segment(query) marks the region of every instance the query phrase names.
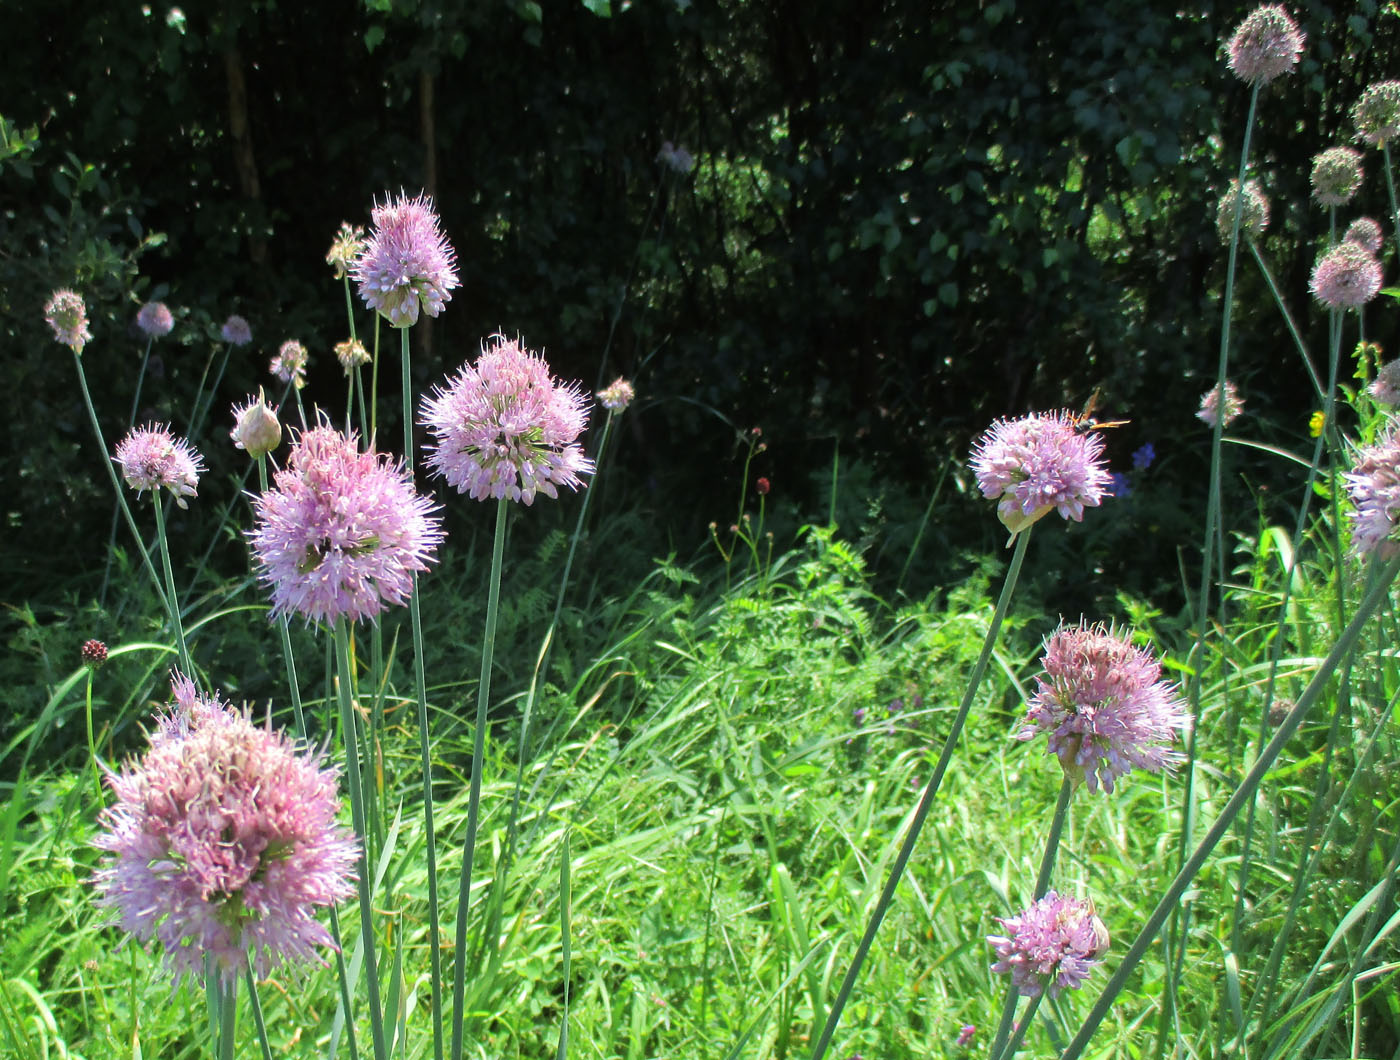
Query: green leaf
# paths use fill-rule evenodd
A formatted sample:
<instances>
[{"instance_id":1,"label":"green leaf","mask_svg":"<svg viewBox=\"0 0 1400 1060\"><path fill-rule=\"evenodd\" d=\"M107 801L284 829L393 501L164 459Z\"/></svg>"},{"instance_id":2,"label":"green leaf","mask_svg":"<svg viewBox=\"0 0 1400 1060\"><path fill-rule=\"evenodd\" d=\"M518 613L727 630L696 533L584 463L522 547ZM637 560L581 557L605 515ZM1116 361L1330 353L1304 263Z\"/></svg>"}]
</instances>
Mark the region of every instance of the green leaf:
<instances>
[{"instance_id":1,"label":"green leaf","mask_svg":"<svg viewBox=\"0 0 1400 1060\"><path fill-rule=\"evenodd\" d=\"M950 307L956 306L958 299L958 287L956 283L950 282L946 282L940 286L938 292L939 299L945 304Z\"/></svg>"},{"instance_id":2,"label":"green leaf","mask_svg":"<svg viewBox=\"0 0 1400 1060\"><path fill-rule=\"evenodd\" d=\"M611 0L582 0L584 7L597 17L607 18L611 16Z\"/></svg>"},{"instance_id":3,"label":"green leaf","mask_svg":"<svg viewBox=\"0 0 1400 1060\"><path fill-rule=\"evenodd\" d=\"M383 25L376 24L371 26L366 30L364 38L367 51L372 52L382 43L385 36L385 29Z\"/></svg>"}]
</instances>

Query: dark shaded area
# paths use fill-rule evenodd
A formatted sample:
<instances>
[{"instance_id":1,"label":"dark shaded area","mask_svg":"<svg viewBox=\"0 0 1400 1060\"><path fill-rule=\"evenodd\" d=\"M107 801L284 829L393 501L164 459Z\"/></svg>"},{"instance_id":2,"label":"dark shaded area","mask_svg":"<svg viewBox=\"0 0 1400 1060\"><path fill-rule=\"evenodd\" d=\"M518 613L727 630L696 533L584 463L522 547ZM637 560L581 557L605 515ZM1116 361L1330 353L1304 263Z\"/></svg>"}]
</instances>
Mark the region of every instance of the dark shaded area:
<instances>
[{"instance_id":1,"label":"dark shaded area","mask_svg":"<svg viewBox=\"0 0 1400 1060\"><path fill-rule=\"evenodd\" d=\"M1248 90L1225 71L1219 44L1248 6L1094 3L649 2L599 16L600 3L227 3L214 10L24 1L6 6L12 48L0 78L13 144L0 184L6 390L5 579L16 597L91 577L111 513L67 353L45 333L40 308L54 286L76 285L96 316L85 362L111 442L125 429L141 346L130 325L142 300L163 296L178 313L176 333L157 344L142 411L182 428L222 319L237 310L253 322L256 352L231 357L201 447L223 498L244 457L223 443L229 404L264 383L266 359L289 336L313 350L311 400L341 407L343 389L330 347L345 335L342 296L322 258L340 221L367 222L370 203L387 190L433 191L460 259L462 288L431 329L414 331L416 388L430 386L500 327L545 350L560 375L602 385L620 372L635 378L641 400L624 421L607 501L649 518L658 550L704 541L707 523L733 521L747 430L760 424L768 446L750 470L774 482L768 508L780 530L826 516L833 456L840 451L839 517L883 533L890 576L898 574L933 485L953 462L906 584L919 591L953 577L962 549L999 546L1002 535L961 468L970 443L996 415L1080 403L1101 386L1107 414L1133 421L1108 439L1116 470L1147 440L1160 458L1134 481L1135 495L1045 549L1037 569L1049 584L1077 586L1064 611L1099 608L1119 588L1174 599L1180 545L1195 541L1204 504L1209 435L1192 416L1215 371L1225 254L1214 231L1214 202L1238 162ZM1350 136L1347 108L1396 47L1396 21L1363 2L1345 22L1319 3L1296 9L1309 41L1301 69L1263 94L1254 155L1275 209L1264 249L1320 364L1324 321L1305 294L1326 214L1307 202L1310 156ZM1301 449L1313 403L1302 367L1251 261L1242 256L1234 376L1254 417L1242 434ZM1264 453L1231 450L1230 526L1253 533L1253 489L1297 491L1292 469ZM396 336L385 332L384 437L398 437ZM1375 154L1357 210L1385 216ZM678 174L657 158L667 140L694 153L695 170ZM185 520L206 539L215 514L194 508ZM1377 312L1370 327L1389 349L1393 323ZM244 569L234 542L214 562Z\"/></svg>"}]
</instances>

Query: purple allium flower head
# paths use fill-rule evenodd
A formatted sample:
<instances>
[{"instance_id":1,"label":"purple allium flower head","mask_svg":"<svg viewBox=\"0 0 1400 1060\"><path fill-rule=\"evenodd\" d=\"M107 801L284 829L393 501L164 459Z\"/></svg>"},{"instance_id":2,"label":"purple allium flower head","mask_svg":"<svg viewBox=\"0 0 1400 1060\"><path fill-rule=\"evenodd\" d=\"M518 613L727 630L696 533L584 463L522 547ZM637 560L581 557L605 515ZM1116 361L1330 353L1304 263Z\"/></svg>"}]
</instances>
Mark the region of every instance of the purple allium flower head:
<instances>
[{"instance_id":1,"label":"purple allium flower head","mask_svg":"<svg viewBox=\"0 0 1400 1060\"><path fill-rule=\"evenodd\" d=\"M1400 358L1386 363L1379 370L1376 378L1367 389L1370 394L1377 402L1393 407L1400 406Z\"/></svg>"},{"instance_id":2,"label":"purple allium flower head","mask_svg":"<svg viewBox=\"0 0 1400 1060\"><path fill-rule=\"evenodd\" d=\"M1134 469L1139 471L1146 470L1154 461L1156 456L1155 447L1149 441L1134 451L1131 457Z\"/></svg>"},{"instance_id":3,"label":"purple allium flower head","mask_svg":"<svg viewBox=\"0 0 1400 1060\"><path fill-rule=\"evenodd\" d=\"M1256 179L1245 180L1239 227L1240 235L1246 239L1257 240L1266 232L1269 221L1269 203ZM1216 220L1218 234L1223 241L1228 243L1232 234L1237 200L1239 196L1239 181L1232 180L1228 190L1222 197L1218 206Z\"/></svg>"},{"instance_id":4,"label":"purple allium flower head","mask_svg":"<svg viewBox=\"0 0 1400 1060\"><path fill-rule=\"evenodd\" d=\"M336 344L334 352L346 375L350 375L355 367L369 363L371 359L370 355L362 343L355 339L350 339Z\"/></svg>"},{"instance_id":5,"label":"purple allium flower head","mask_svg":"<svg viewBox=\"0 0 1400 1060\"><path fill-rule=\"evenodd\" d=\"M960 1028L955 1044L961 1047L970 1044L976 1033L976 1027L972 1024L964 1024Z\"/></svg>"},{"instance_id":6,"label":"purple allium flower head","mask_svg":"<svg viewBox=\"0 0 1400 1060\"><path fill-rule=\"evenodd\" d=\"M1344 240L1318 259L1311 276L1310 289L1316 298L1329 308L1340 309L1359 307L1378 294L1382 280L1382 271L1379 261L1360 244Z\"/></svg>"},{"instance_id":7,"label":"purple allium flower head","mask_svg":"<svg viewBox=\"0 0 1400 1060\"><path fill-rule=\"evenodd\" d=\"M450 291L458 285L454 252L443 233L431 200L425 196L410 199L401 193L398 199L373 208L372 227L366 247L350 269L361 298L369 308L382 314L393 327L409 327L418 321L420 306L429 316L437 317L450 297Z\"/></svg>"},{"instance_id":8,"label":"purple allium flower head","mask_svg":"<svg viewBox=\"0 0 1400 1060\"><path fill-rule=\"evenodd\" d=\"M1202 396L1199 409L1195 416L1214 429L1220 414L1220 387L1215 387ZM1226 380L1224 384L1224 402L1222 426L1228 426L1242 413L1243 403L1233 382Z\"/></svg>"},{"instance_id":9,"label":"purple allium flower head","mask_svg":"<svg viewBox=\"0 0 1400 1060\"><path fill-rule=\"evenodd\" d=\"M509 498L530 505L537 492L556 499L558 485L577 489L583 484L580 476L593 472L593 465L576 441L586 424L588 410L577 383L565 385L554 379L544 358L513 341L496 334L474 364L463 365L454 377L423 400L419 416L436 441L429 448L427 464L453 487L477 500Z\"/></svg>"},{"instance_id":10,"label":"purple allium flower head","mask_svg":"<svg viewBox=\"0 0 1400 1060\"><path fill-rule=\"evenodd\" d=\"M1360 152L1348 147L1333 147L1314 156L1310 180L1315 200L1324 206L1336 206L1349 202L1360 185L1363 177Z\"/></svg>"},{"instance_id":11,"label":"purple allium flower head","mask_svg":"<svg viewBox=\"0 0 1400 1060\"><path fill-rule=\"evenodd\" d=\"M83 665L91 669L99 669L108 659L108 649L105 643L97 639L89 639L82 644L80 651L80 657Z\"/></svg>"},{"instance_id":12,"label":"purple allium flower head","mask_svg":"<svg viewBox=\"0 0 1400 1060\"><path fill-rule=\"evenodd\" d=\"M261 388L256 398L250 398L242 405L233 407L235 426L230 435L236 448L243 449L254 459L268 454L277 448L281 440L281 426L275 411L267 402Z\"/></svg>"},{"instance_id":13,"label":"purple allium flower head","mask_svg":"<svg viewBox=\"0 0 1400 1060\"><path fill-rule=\"evenodd\" d=\"M597 392L597 397L604 408L613 411L621 411L626 409L634 399L635 393L632 384L620 376L608 387Z\"/></svg>"},{"instance_id":14,"label":"purple allium flower head","mask_svg":"<svg viewBox=\"0 0 1400 1060\"><path fill-rule=\"evenodd\" d=\"M1016 420L998 420L977 442L970 462L984 497L1000 500L997 515L1014 536L1053 509L1066 519L1081 521L1084 507L1098 506L1109 487L1109 475L1103 463L1103 441L1098 432L1078 432L1073 417L1067 411L1045 414L1036 413Z\"/></svg>"},{"instance_id":15,"label":"purple allium flower head","mask_svg":"<svg viewBox=\"0 0 1400 1060\"><path fill-rule=\"evenodd\" d=\"M416 493L410 473L378 452L359 452L355 437L321 426L302 432L290 450L286 467L275 475L274 487L254 500L255 525L249 536L261 579L272 588L272 617L295 612L310 620L332 622L344 615L353 621L377 616L387 605L401 605L411 597L414 573L426 570L443 535L433 501Z\"/></svg>"},{"instance_id":16,"label":"purple allium flower head","mask_svg":"<svg viewBox=\"0 0 1400 1060\"><path fill-rule=\"evenodd\" d=\"M1016 738L1027 741L1042 733L1048 734L1048 751L1057 755L1068 778L1085 781L1091 790L1113 791L1115 780L1134 767L1155 771L1174 765L1184 757L1170 748L1175 730L1186 726L1186 717L1177 687L1161 679L1161 667L1150 651L1133 646L1129 635L1098 626L1061 627L1048 638L1042 664L1046 672L1037 679L1037 690L1028 704L1024 726Z\"/></svg>"},{"instance_id":17,"label":"purple allium flower head","mask_svg":"<svg viewBox=\"0 0 1400 1060\"><path fill-rule=\"evenodd\" d=\"M1022 996L1037 997L1044 990L1053 999L1064 989L1078 989L1101 960L1110 943L1106 927L1095 913L1092 903L1050 892L1016 916L996 919L1007 934L987 936L999 959L991 966L994 972L1011 974L1013 984Z\"/></svg>"},{"instance_id":18,"label":"purple allium flower head","mask_svg":"<svg viewBox=\"0 0 1400 1060\"><path fill-rule=\"evenodd\" d=\"M136 322L139 329L150 339L160 338L168 334L173 329L174 323L173 317L167 306L161 302L149 302L142 306L137 315Z\"/></svg>"},{"instance_id":19,"label":"purple allium flower head","mask_svg":"<svg viewBox=\"0 0 1400 1060\"><path fill-rule=\"evenodd\" d=\"M366 244L364 227L352 225L343 221L326 256L326 262L333 266L336 280L343 279L349 274L355 263L364 251Z\"/></svg>"},{"instance_id":20,"label":"purple allium flower head","mask_svg":"<svg viewBox=\"0 0 1400 1060\"><path fill-rule=\"evenodd\" d=\"M221 331L221 336L223 340L233 346L243 346L249 344L252 340L251 329L246 319L239 315L235 314L229 316L222 326Z\"/></svg>"},{"instance_id":21,"label":"purple allium flower head","mask_svg":"<svg viewBox=\"0 0 1400 1060\"><path fill-rule=\"evenodd\" d=\"M153 424L131 430L116 446L113 459L120 465L124 482L139 493L164 487L171 491L179 507L187 508L185 498L197 496L198 475L204 470L200 454L183 438L177 438L164 426Z\"/></svg>"},{"instance_id":22,"label":"purple allium flower head","mask_svg":"<svg viewBox=\"0 0 1400 1060\"><path fill-rule=\"evenodd\" d=\"M1400 81L1384 81L1372 84L1363 93L1352 109L1352 118L1360 139L1379 146L1400 134Z\"/></svg>"},{"instance_id":23,"label":"purple allium flower head","mask_svg":"<svg viewBox=\"0 0 1400 1060\"><path fill-rule=\"evenodd\" d=\"M1293 70L1301 55L1305 36L1282 5L1262 5L1249 14L1235 31L1227 46L1229 69L1246 82L1264 84Z\"/></svg>"},{"instance_id":24,"label":"purple allium flower head","mask_svg":"<svg viewBox=\"0 0 1400 1060\"><path fill-rule=\"evenodd\" d=\"M301 750L282 734L253 724L246 715L200 694L186 676L173 674L174 708L159 719L145 756L106 778L117 800L101 814L104 831L93 843L109 854L92 878L99 893L97 904L115 910L121 926L143 944L158 938L177 986L186 977L202 982L206 954L224 985L235 982L247 966L261 979L283 962L321 962L316 947L335 943L315 917L316 910L349 896L359 848L350 833L338 825L337 772L318 754Z\"/></svg>"},{"instance_id":25,"label":"purple allium flower head","mask_svg":"<svg viewBox=\"0 0 1400 1060\"><path fill-rule=\"evenodd\" d=\"M1392 426L1372 444L1358 448L1352 470L1345 476L1344 485L1353 506L1350 516L1352 523L1352 550L1360 555L1373 553L1380 559L1389 559L1400 547L1393 538L1400 515L1400 429Z\"/></svg>"},{"instance_id":26,"label":"purple allium flower head","mask_svg":"<svg viewBox=\"0 0 1400 1060\"><path fill-rule=\"evenodd\" d=\"M1381 227L1374 219L1367 217L1361 217L1353 221L1344 232L1343 241L1354 243L1361 247L1371 255L1378 255L1382 246L1383 235Z\"/></svg>"},{"instance_id":27,"label":"purple allium flower head","mask_svg":"<svg viewBox=\"0 0 1400 1060\"><path fill-rule=\"evenodd\" d=\"M81 296L69 289L61 289L54 292L45 306L45 318L52 330L57 341L68 346L77 353L81 353L86 342L91 339L85 305Z\"/></svg>"},{"instance_id":28,"label":"purple allium flower head","mask_svg":"<svg viewBox=\"0 0 1400 1060\"><path fill-rule=\"evenodd\" d=\"M304 388L306 381L306 368L308 357L306 348L298 341L290 339L283 343L269 365L269 372L285 383L291 383L298 389Z\"/></svg>"}]
</instances>

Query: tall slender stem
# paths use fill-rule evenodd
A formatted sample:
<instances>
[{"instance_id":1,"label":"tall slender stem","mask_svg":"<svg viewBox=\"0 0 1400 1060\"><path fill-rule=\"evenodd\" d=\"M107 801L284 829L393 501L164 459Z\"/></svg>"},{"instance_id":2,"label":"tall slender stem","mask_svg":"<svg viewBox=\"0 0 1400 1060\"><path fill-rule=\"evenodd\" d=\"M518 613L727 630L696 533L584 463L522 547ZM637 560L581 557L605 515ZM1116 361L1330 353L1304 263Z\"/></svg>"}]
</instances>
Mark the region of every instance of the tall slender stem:
<instances>
[{"instance_id":1,"label":"tall slender stem","mask_svg":"<svg viewBox=\"0 0 1400 1060\"><path fill-rule=\"evenodd\" d=\"M478 824L485 735L496 629L506 523L509 501L503 497L498 503L493 550L475 725L467 828L456 914L451 1060L462 1060L463 1036L467 924L474 853Z\"/></svg>"},{"instance_id":2,"label":"tall slender stem","mask_svg":"<svg viewBox=\"0 0 1400 1060\"><path fill-rule=\"evenodd\" d=\"M159 549L165 581L168 614L176 637L182 671L193 680L194 676L179 610L178 596L175 587L162 501L159 489L152 492Z\"/></svg>"},{"instance_id":3,"label":"tall slender stem","mask_svg":"<svg viewBox=\"0 0 1400 1060\"><path fill-rule=\"evenodd\" d=\"M891 902L896 887L912 854L913 848L945 774L996 643L1002 623L1007 612L1024 559L1032 528L1028 527L1018 534L1014 552L993 617L977 661L967 684L959 710L953 721L934 771L930 778L883 890L813 1050L812 1060L822 1060L830 1043L865 959Z\"/></svg>"}]
</instances>

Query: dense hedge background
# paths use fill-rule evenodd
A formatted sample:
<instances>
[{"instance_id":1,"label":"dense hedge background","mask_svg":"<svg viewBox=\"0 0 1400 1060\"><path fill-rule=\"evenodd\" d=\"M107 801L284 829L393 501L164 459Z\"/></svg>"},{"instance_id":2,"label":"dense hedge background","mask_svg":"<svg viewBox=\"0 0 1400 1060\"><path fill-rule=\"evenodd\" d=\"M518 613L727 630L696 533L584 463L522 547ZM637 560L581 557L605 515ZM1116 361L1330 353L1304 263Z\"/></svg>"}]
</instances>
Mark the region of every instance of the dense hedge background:
<instances>
[{"instance_id":1,"label":"dense hedge background","mask_svg":"<svg viewBox=\"0 0 1400 1060\"><path fill-rule=\"evenodd\" d=\"M915 573L926 582L946 576L962 550L1001 543L991 518L961 519L970 503L961 467L970 442L996 415L1079 403L1101 386L1107 413L1133 420L1109 439L1116 469L1149 440L1159 463L1135 480L1135 519L1096 522L1092 561L1127 589L1171 594L1179 576L1176 546L1198 533L1209 439L1192 414L1214 374L1224 254L1213 228L1216 197L1238 162L1248 90L1226 72L1219 43L1251 5L1110 2L1051 4L753 0L488 0L281 3L237 0L210 7L11 0L0 85L6 144L0 152L0 296L4 306L4 576L19 597L38 586L89 578L111 514L68 358L42 327L41 306L54 286L77 286L97 316L85 362L112 437L124 429L141 348L131 325L140 302L160 296L177 312L176 332L158 345L145 415L182 421L221 321L236 310L253 322L256 352L233 358L215 407L218 426L231 402L266 382L265 360L287 336L313 350L312 399L341 400L332 344L344 337L343 300L322 258L341 220L366 223L373 198L401 188L433 192L460 260L463 287L429 333L415 332L417 384L430 384L502 328L545 350L561 375L599 384L629 373L643 398L628 419L608 500L646 519L657 552L702 542L710 520L733 521L746 431L760 425L767 445L751 472L771 478L778 525L826 515L833 459L839 450L839 514L909 540L936 481L952 461ZM1307 199L1311 155L1349 137L1348 107L1368 82L1396 75L1397 18L1366 3L1291 5L1309 38L1301 69L1265 92L1253 158L1275 206L1264 249L1319 357L1323 318L1307 300L1307 277L1327 220ZM1244 258L1233 373L1254 416L1243 433L1282 446L1301 446L1312 407L1301 366L1256 272ZM1268 455L1232 449L1230 489L1269 485L1282 466ZM202 447L216 477L239 473L243 457L211 435ZM1356 213L1386 210L1375 155ZM694 153L694 171L677 174L657 159L667 141ZM1042 576L1074 582L1084 552L1060 567L1046 555ZM1253 503L1232 506L1232 528L1255 533ZM1379 342L1395 354L1394 321L1376 313Z\"/></svg>"}]
</instances>

